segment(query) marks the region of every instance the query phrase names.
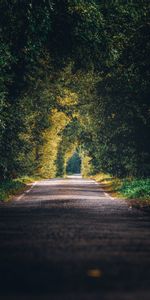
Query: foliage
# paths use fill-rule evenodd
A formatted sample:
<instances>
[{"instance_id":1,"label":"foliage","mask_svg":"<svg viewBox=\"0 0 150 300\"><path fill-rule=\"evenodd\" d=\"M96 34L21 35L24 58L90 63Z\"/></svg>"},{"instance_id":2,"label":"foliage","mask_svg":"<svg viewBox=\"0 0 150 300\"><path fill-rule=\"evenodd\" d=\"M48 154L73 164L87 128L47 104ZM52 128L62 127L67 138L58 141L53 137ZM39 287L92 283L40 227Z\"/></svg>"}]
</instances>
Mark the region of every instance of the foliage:
<instances>
[{"instance_id":1,"label":"foliage","mask_svg":"<svg viewBox=\"0 0 150 300\"><path fill-rule=\"evenodd\" d=\"M89 154L92 158L93 165L95 168L95 172L100 171L120 177L131 176L149 176L150 172L150 154L149 132L150 128L149 97L150 93L149 84L150 74L148 64L148 59L150 47L149 38L150 29L148 20L149 14L145 9L150 5L145 2L143 8L141 5L129 4L122 5L116 2L107 6L109 18L107 21L106 28L111 26L110 37L108 34L108 39L110 51L107 60L105 69L99 75L99 81L96 85L96 92L91 99L90 106L83 107L83 111L84 115L88 115L88 122L84 121L87 134L85 142L89 150ZM116 13L120 27L116 26L114 17ZM128 18L128 23L124 23Z\"/></svg>"},{"instance_id":2,"label":"foliage","mask_svg":"<svg viewBox=\"0 0 150 300\"><path fill-rule=\"evenodd\" d=\"M87 177L92 173L92 169L91 158L87 153L83 152L82 153L82 157L81 155L82 161L81 168L81 172L83 176L83 177Z\"/></svg>"},{"instance_id":3,"label":"foliage","mask_svg":"<svg viewBox=\"0 0 150 300\"><path fill-rule=\"evenodd\" d=\"M99 173L95 174L97 175L92 176L92 178L101 183L106 191L110 193L114 196L132 199L150 200L150 179L145 179L129 178L119 179L121 178L114 177L109 174Z\"/></svg>"},{"instance_id":4,"label":"foliage","mask_svg":"<svg viewBox=\"0 0 150 300\"><path fill-rule=\"evenodd\" d=\"M146 199L150 199L150 179L142 179L136 180L138 179L134 179L132 180L124 180L119 190L120 193L127 198L135 199L139 198Z\"/></svg>"},{"instance_id":5,"label":"foliage","mask_svg":"<svg viewBox=\"0 0 150 300\"><path fill-rule=\"evenodd\" d=\"M1 201L8 200L10 195L12 196L13 195L19 192L22 192L24 189L26 185L18 180L9 180L2 182L0 186L0 199Z\"/></svg>"},{"instance_id":6,"label":"foliage","mask_svg":"<svg viewBox=\"0 0 150 300\"><path fill-rule=\"evenodd\" d=\"M0 83L0 109L1 113L0 126L0 175L1 179L15 178L24 174L38 174L45 177L61 176L65 174L67 162L74 152L79 146L82 159L82 171L85 176L91 172L100 172L107 173L120 178L132 176L147 178L150 174L150 143L149 139L150 121L150 112L149 105L150 89L149 85L150 75L149 61L150 41L150 25L149 21L150 1L138 1L123 2L117 1L54 0L46 1L27 0L22 3L18 0L2 0L0 4L1 14L1 27L0 64L1 68Z\"/></svg>"},{"instance_id":7,"label":"foliage","mask_svg":"<svg viewBox=\"0 0 150 300\"><path fill-rule=\"evenodd\" d=\"M74 152L73 156L69 159L67 164L66 171L67 174L80 174L81 172L81 160L78 153L76 152Z\"/></svg>"},{"instance_id":8,"label":"foliage","mask_svg":"<svg viewBox=\"0 0 150 300\"><path fill-rule=\"evenodd\" d=\"M62 138L60 133L65 128L69 121L69 117L68 117L62 112L60 112L55 109L52 113L50 120L51 127L45 130L43 134L44 142L44 144L39 152L40 158L39 157L40 165L42 167L39 168L38 173L47 178L51 178L56 176L57 173L56 162L58 152L58 148L61 142Z\"/></svg>"},{"instance_id":9,"label":"foliage","mask_svg":"<svg viewBox=\"0 0 150 300\"><path fill-rule=\"evenodd\" d=\"M28 188L28 184L30 184L42 178L39 176L34 176L30 177L26 175L27 176L24 176L14 179L5 180L0 183L0 201L7 201L14 195L19 194L17 193L22 193L24 190Z\"/></svg>"}]
</instances>

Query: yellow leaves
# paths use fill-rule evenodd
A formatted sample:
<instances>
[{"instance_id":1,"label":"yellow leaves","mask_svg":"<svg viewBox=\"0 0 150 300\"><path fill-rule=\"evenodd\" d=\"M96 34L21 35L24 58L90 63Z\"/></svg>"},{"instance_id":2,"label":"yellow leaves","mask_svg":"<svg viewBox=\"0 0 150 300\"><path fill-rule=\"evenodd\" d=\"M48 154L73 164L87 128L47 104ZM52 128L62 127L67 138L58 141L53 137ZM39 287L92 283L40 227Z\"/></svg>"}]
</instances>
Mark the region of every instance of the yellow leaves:
<instances>
[{"instance_id":1,"label":"yellow leaves","mask_svg":"<svg viewBox=\"0 0 150 300\"><path fill-rule=\"evenodd\" d=\"M62 97L58 96L57 99L57 103L61 105L62 106L69 106L76 105L78 102L78 98L77 94L66 89L64 91L64 96Z\"/></svg>"},{"instance_id":2,"label":"yellow leaves","mask_svg":"<svg viewBox=\"0 0 150 300\"><path fill-rule=\"evenodd\" d=\"M50 121L52 128L51 130L57 134L58 133L65 128L66 125L70 122L70 118L63 112L58 111L57 109L53 109L51 112Z\"/></svg>"},{"instance_id":3,"label":"yellow leaves","mask_svg":"<svg viewBox=\"0 0 150 300\"><path fill-rule=\"evenodd\" d=\"M96 5L91 3L86 3L83 2L79 3L75 5L70 5L69 11L71 12L75 12L81 15L84 15L90 17L92 12L97 12L97 7Z\"/></svg>"},{"instance_id":4,"label":"yellow leaves","mask_svg":"<svg viewBox=\"0 0 150 300\"><path fill-rule=\"evenodd\" d=\"M95 180L96 180L96 181L104 184L108 184L108 186L111 182L113 178L110 174L102 173L98 173L95 175L90 177Z\"/></svg>"},{"instance_id":5,"label":"yellow leaves","mask_svg":"<svg viewBox=\"0 0 150 300\"><path fill-rule=\"evenodd\" d=\"M62 138L60 134L66 126L70 121L70 119L65 113L61 112L56 109L51 110L50 122L51 126L43 132L44 144L41 148L41 167L39 170L40 174L45 177L50 178L55 177L56 175L56 162L59 145L61 142Z\"/></svg>"},{"instance_id":6,"label":"yellow leaves","mask_svg":"<svg viewBox=\"0 0 150 300\"><path fill-rule=\"evenodd\" d=\"M89 176L90 172L91 174L91 169L92 167L90 161L91 163L91 157L89 156L84 152L82 152L82 164L81 169L83 177L85 177Z\"/></svg>"}]
</instances>

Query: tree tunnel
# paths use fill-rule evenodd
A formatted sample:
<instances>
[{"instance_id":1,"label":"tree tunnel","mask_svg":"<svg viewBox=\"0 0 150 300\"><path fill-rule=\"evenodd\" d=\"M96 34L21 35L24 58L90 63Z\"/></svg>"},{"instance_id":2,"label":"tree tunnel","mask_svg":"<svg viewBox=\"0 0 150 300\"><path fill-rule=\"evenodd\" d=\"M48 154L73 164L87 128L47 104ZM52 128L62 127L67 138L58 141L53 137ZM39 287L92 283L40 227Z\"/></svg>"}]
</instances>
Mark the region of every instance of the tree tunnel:
<instances>
[{"instance_id":1,"label":"tree tunnel","mask_svg":"<svg viewBox=\"0 0 150 300\"><path fill-rule=\"evenodd\" d=\"M23 1L22 5L18 5L19 1L1 1L3 14L2 23L0 52L1 56L1 75L0 80L1 94L0 109L1 113L0 128L0 179L14 178L18 176L36 174L45 178L50 178L65 174L67 160L79 145L82 149L81 169L84 174L83 165L89 166L91 162L96 172L108 173L118 177L141 176L147 177L150 175L149 102L150 95L149 80L150 75L148 62L150 33L149 26L149 1L144 1L143 5L134 0L132 5L126 1L125 7L118 1L54 1L55 5L50 5L48 1Z\"/></svg>"},{"instance_id":2,"label":"tree tunnel","mask_svg":"<svg viewBox=\"0 0 150 300\"><path fill-rule=\"evenodd\" d=\"M78 152L76 151L75 151L69 160L68 160L66 168L66 174L80 174L81 172L81 157L80 157Z\"/></svg>"}]
</instances>

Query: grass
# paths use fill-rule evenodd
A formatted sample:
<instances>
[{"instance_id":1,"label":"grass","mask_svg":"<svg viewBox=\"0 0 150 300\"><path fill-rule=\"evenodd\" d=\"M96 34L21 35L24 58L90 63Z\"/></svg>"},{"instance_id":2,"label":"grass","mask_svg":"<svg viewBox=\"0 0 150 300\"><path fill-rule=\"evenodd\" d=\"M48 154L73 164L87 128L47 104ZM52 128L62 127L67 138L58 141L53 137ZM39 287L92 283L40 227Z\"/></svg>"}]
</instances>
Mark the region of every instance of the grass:
<instances>
[{"instance_id":1,"label":"grass","mask_svg":"<svg viewBox=\"0 0 150 300\"><path fill-rule=\"evenodd\" d=\"M28 185L29 184L35 181L41 179L37 176L33 177L26 176L22 176L22 177L14 179L6 180L2 181L0 184L0 201L9 201L13 195L19 194L20 193L27 189Z\"/></svg>"},{"instance_id":2,"label":"grass","mask_svg":"<svg viewBox=\"0 0 150 300\"><path fill-rule=\"evenodd\" d=\"M101 183L106 192L110 193L112 196L116 197L120 197L128 199L135 199L141 201L145 201L146 203L150 203L150 179L143 179L129 178L121 179L110 176L112 175L100 173L93 176L92 177L92 178ZM27 189L28 185L29 184L41 179L41 177L37 176L32 177L28 176L22 176L22 177L14 179L4 181L0 183L0 200L3 201L9 201L13 195L19 194L20 193Z\"/></svg>"},{"instance_id":3,"label":"grass","mask_svg":"<svg viewBox=\"0 0 150 300\"><path fill-rule=\"evenodd\" d=\"M91 177L95 179L95 180L101 183L105 190L113 196L116 197L120 197L128 199L135 199L141 201L145 201L146 203L150 203L150 178L145 179L129 178L122 179L116 178L107 174L99 173L101 174L95 174L97 175Z\"/></svg>"}]
</instances>

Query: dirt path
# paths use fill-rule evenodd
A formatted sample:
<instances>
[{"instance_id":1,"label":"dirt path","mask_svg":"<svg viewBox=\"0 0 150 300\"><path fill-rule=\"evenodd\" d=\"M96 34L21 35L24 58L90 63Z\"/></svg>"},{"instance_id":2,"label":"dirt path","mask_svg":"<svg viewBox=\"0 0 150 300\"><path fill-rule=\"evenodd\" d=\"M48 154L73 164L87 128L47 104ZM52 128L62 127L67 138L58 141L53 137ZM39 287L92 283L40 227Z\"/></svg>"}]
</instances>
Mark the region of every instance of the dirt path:
<instances>
[{"instance_id":1,"label":"dirt path","mask_svg":"<svg viewBox=\"0 0 150 300\"><path fill-rule=\"evenodd\" d=\"M140 300L150 300L150 218L147 214L135 209L129 209L124 201L112 199L102 191L100 186L93 181L81 179L79 175L65 179L44 180L38 183L28 192L11 203L0 206L0 299L33 299L88 300Z\"/></svg>"}]
</instances>

